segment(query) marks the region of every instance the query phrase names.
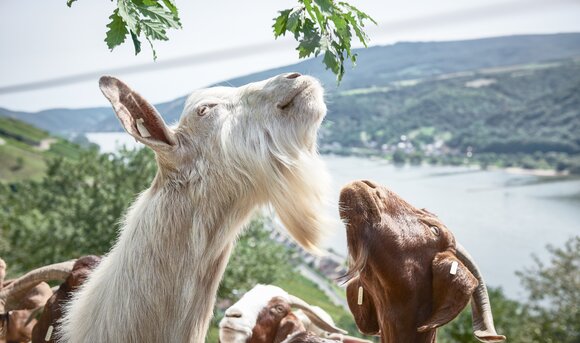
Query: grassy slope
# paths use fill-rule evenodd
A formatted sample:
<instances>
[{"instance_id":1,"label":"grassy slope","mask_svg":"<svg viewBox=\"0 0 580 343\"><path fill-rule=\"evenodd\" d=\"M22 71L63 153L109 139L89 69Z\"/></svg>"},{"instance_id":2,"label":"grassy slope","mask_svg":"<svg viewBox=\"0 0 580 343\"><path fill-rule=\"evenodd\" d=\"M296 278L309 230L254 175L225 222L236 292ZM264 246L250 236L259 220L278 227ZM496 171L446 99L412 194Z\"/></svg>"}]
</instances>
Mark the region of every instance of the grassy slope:
<instances>
[{"instance_id":1,"label":"grassy slope","mask_svg":"<svg viewBox=\"0 0 580 343\"><path fill-rule=\"evenodd\" d=\"M40 179L44 173L46 166L46 160L50 158L60 156L70 158L75 158L79 153L81 148L74 144L62 139L53 137L44 131L12 118L4 118L0 117L0 181L10 182L25 179ZM41 150L39 147L43 140L47 140L51 142L50 147L46 150Z\"/></svg>"}]
</instances>

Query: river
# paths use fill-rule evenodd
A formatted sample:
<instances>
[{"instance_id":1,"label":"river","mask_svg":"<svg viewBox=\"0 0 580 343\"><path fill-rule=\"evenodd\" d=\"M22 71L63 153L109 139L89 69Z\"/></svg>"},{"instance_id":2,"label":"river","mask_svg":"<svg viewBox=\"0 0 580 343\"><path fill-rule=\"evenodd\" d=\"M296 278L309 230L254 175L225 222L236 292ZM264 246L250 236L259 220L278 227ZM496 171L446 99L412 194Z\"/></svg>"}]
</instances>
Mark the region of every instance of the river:
<instances>
[{"instance_id":1,"label":"river","mask_svg":"<svg viewBox=\"0 0 580 343\"><path fill-rule=\"evenodd\" d=\"M524 294L515 271L534 265L530 255L535 254L542 260L547 260L548 254L545 247L548 243L559 247L569 238L580 233L580 178L544 177L508 173L504 171L482 171L474 168L429 166L411 167L395 167L383 161L350 157L323 156L332 177L332 203L328 209L338 221L337 200L341 186L355 179L369 179L389 187L416 207L426 208L437 215L454 233L457 239L467 248L478 263L488 284L502 287L508 296L521 300ZM91 141L100 145L103 151L113 152L122 144L132 147L138 144L126 133L91 133L86 136ZM324 244L342 254L346 254L346 240L343 226L337 225Z\"/></svg>"}]
</instances>

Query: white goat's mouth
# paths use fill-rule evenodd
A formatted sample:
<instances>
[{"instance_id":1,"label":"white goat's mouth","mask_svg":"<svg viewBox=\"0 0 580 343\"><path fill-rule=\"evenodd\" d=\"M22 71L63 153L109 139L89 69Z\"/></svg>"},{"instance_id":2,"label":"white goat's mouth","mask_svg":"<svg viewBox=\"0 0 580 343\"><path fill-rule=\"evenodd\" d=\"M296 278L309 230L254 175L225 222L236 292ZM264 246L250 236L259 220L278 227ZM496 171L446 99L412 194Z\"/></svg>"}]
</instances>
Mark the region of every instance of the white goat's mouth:
<instances>
[{"instance_id":1,"label":"white goat's mouth","mask_svg":"<svg viewBox=\"0 0 580 343\"><path fill-rule=\"evenodd\" d=\"M248 328L244 327L235 326L230 323L225 323L227 324L220 324L220 329L229 333L233 333L239 335L239 334L243 335L247 337L250 337L252 333L252 330Z\"/></svg>"},{"instance_id":2,"label":"white goat's mouth","mask_svg":"<svg viewBox=\"0 0 580 343\"><path fill-rule=\"evenodd\" d=\"M278 108L283 110L288 108L288 107L292 105L292 104L299 94L312 87L314 86L312 84L308 82L304 82L301 86L291 92L281 101L277 104Z\"/></svg>"}]
</instances>

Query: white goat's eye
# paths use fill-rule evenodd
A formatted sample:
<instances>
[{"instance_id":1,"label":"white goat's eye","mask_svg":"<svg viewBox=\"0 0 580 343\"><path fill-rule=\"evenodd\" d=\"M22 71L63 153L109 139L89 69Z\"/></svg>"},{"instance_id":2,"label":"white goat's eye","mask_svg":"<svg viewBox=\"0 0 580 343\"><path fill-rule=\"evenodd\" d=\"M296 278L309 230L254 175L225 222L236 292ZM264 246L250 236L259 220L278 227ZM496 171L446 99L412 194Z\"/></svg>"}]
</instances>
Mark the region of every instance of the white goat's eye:
<instances>
[{"instance_id":1,"label":"white goat's eye","mask_svg":"<svg viewBox=\"0 0 580 343\"><path fill-rule=\"evenodd\" d=\"M216 104L205 104L198 107L197 112L198 116L204 116L214 107L218 105Z\"/></svg>"},{"instance_id":2,"label":"white goat's eye","mask_svg":"<svg viewBox=\"0 0 580 343\"><path fill-rule=\"evenodd\" d=\"M431 226L430 228L433 233L434 234L438 236L439 236L440 232L439 233L439 228L436 226Z\"/></svg>"}]
</instances>

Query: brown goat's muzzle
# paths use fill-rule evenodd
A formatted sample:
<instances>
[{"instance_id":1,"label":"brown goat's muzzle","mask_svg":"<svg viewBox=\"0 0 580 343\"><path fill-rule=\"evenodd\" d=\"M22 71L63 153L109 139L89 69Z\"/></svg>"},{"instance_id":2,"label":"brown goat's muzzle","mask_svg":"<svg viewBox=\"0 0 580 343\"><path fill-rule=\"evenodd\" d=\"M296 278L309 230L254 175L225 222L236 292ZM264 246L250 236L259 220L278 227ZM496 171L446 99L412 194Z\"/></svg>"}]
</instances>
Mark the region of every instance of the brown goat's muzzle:
<instances>
[{"instance_id":1,"label":"brown goat's muzzle","mask_svg":"<svg viewBox=\"0 0 580 343\"><path fill-rule=\"evenodd\" d=\"M372 223L380 221L381 215L381 210L384 206L379 198L380 188L370 181L356 181L347 185L341 190L339 202L339 209L341 218L348 223L356 223L361 224L365 222Z\"/></svg>"}]
</instances>

